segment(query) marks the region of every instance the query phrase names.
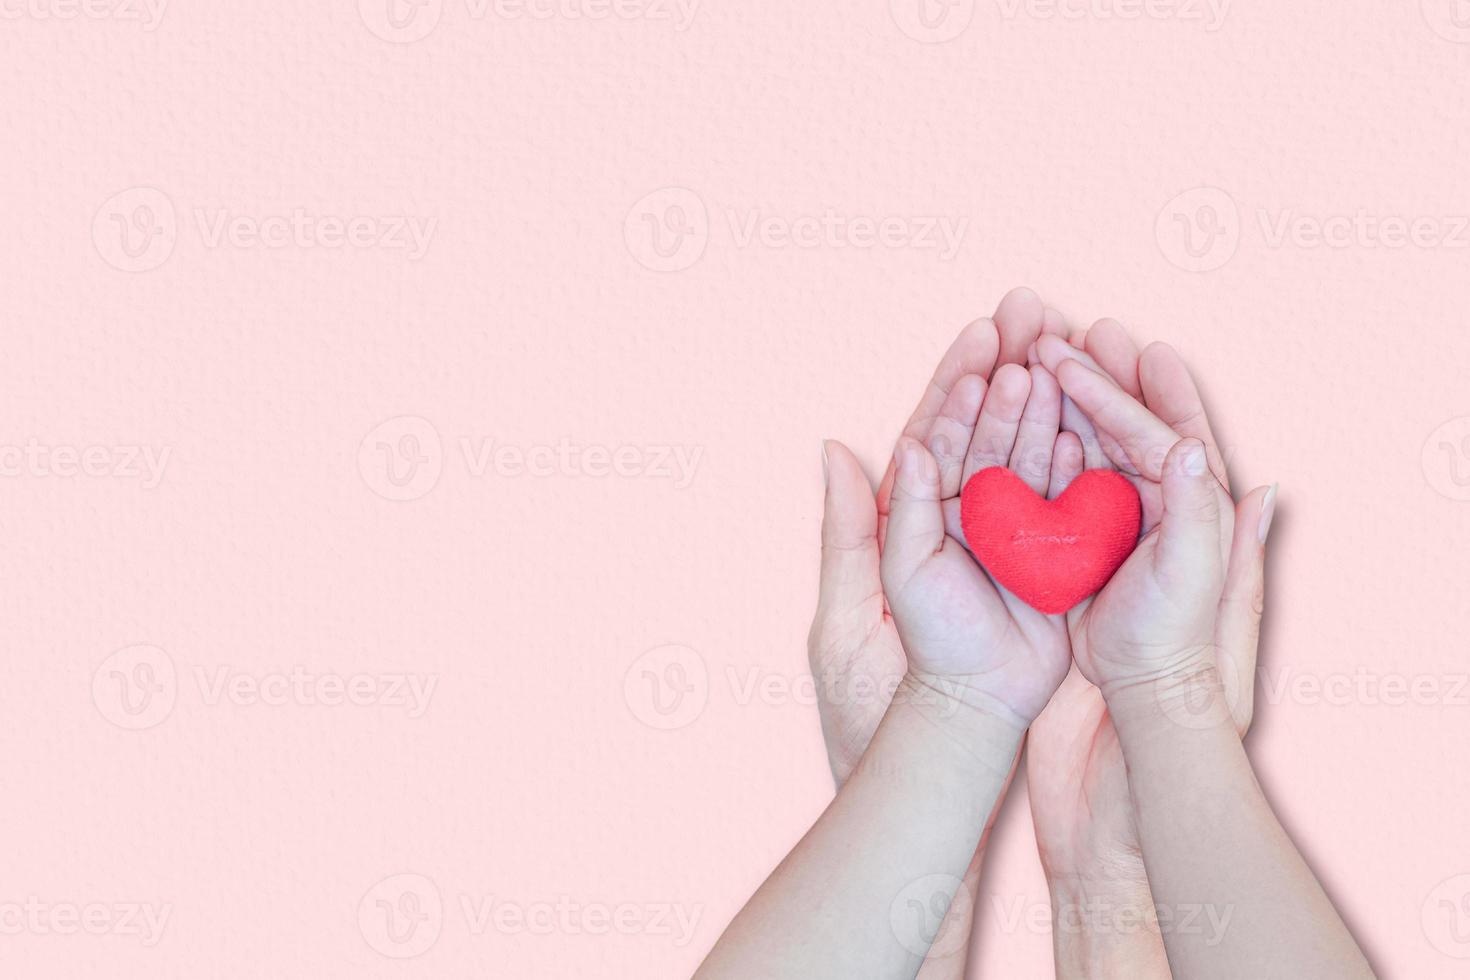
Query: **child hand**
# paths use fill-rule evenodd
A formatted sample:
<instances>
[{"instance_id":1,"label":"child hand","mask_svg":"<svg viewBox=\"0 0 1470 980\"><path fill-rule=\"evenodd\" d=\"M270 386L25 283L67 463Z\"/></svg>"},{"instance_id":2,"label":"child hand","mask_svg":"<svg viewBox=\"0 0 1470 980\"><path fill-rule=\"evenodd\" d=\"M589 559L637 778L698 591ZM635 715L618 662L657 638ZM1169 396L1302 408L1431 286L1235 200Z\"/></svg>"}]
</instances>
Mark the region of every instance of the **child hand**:
<instances>
[{"instance_id":1,"label":"child hand","mask_svg":"<svg viewBox=\"0 0 1470 980\"><path fill-rule=\"evenodd\" d=\"M1061 399L1056 382L1045 369L1008 364L997 370L989 386L978 376L963 376L949 393L924 443L906 436L898 442L881 566L883 588L908 657L911 675L961 700L1001 712L1022 730L1036 717L1067 673L1070 659L1065 618L1041 614L994 583L965 547L959 528L959 495L964 483L980 469L1007 465L1040 493L1047 492L1060 421Z\"/></svg>"},{"instance_id":2,"label":"child hand","mask_svg":"<svg viewBox=\"0 0 1470 980\"><path fill-rule=\"evenodd\" d=\"M1156 402L1162 404L1170 397L1195 406L1177 416L1192 432L1186 439L1119 386L1091 357L1051 337L1038 341L1039 360L1054 370L1069 399L1084 416L1082 442L1100 456L1098 465L1117 466L1136 484L1142 501L1144 536L1135 552L1095 598L1069 614L1074 657L1082 673L1110 699L1119 692L1145 690L1150 697L1167 701L1191 697L1203 678L1211 691L1219 686L1216 647L1239 650L1236 634L1254 629L1256 603L1239 594L1261 562L1263 529L1269 524L1265 487L1251 494L1240 505L1242 520L1236 532L1236 508L1223 482L1224 471L1186 370L1172 349L1154 344L1143 356L1141 367L1155 378ZM1226 701L1238 714L1234 721L1242 728L1248 722L1250 676L1241 677L1236 655L1226 660Z\"/></svg>"},{"instance_id":3,"label":"child hand","mask_svg":"<svg viewBox=\"0 0 1470 980\"><path fill-rule=\"evenodd\" d=\"M1074 668L1030 730L1027 745L1027 782L1038 849L1057 914L1095 902L1112 911L1147 909L1153 905L1118 734L1100 690ZM1198 390L1179 356L1165 345L1153 345L1142 355L1117 321L1100 320L1084 333L1085 363L1107 373L1118 386L1181 434L1197 436L1204 444L1223 484L1225 472ZM1123 934L1111 929L1081 928L1054 933L1058 975L1111 974L1170 977L1161 936L1149 929ZM1216 633L1217 657L1247 677L1253 674L1262 608L1259 598L1264 588L1264 545L1232 552ZM1068 399L1063 422L1083 431L1095 466L1112 466L1099 434ZM1055 465L1067 473L1081 470L1085 444L1073 431L1067 434L1074 443L1059 451ZM1241 505L1238 521L1242 526L1260 528L1266 495L1254 492ZM1247 685L1236 705L1241 732L1249 722L1251 692ZM1116 441L1108 439L1108 447L1129 465Z\"/></svg>"}]
</instances>

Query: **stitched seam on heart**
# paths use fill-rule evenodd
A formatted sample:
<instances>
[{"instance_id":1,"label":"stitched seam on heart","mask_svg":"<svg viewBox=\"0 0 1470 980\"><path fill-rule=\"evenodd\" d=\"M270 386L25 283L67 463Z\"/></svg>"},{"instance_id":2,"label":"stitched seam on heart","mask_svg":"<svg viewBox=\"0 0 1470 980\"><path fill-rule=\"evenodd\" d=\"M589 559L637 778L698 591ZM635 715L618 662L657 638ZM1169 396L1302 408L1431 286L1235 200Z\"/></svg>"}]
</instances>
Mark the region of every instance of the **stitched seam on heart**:
<instances>
[{"instance_id":1,"label":"stitched seam on heart","mask_svg":"<svg viewBox=\"0 0 1470 980\"><path fill-rule=\"evenodd\" d=\"M1061 535L1057 534L1047 534L1022 530L1018 530L1012 538L1011 543L1017 545L1073 545L1079 542L1082 536L1078 534Z\"/></svg>"}]
</instances>

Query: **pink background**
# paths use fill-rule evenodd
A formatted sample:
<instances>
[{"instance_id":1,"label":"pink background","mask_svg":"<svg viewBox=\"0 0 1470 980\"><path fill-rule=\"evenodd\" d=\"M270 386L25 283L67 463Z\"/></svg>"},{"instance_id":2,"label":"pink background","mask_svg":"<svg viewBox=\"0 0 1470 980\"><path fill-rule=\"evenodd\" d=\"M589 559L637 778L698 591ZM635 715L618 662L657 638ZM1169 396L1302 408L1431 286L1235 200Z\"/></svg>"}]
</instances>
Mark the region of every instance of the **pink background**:
<instances>
[{"instance_id":1,"label":"pink background","mask_svg":"<svg viewBox=\"0 0 1470 980\"><path fill-rule=\"evenodd\" d=\"M831 796L814 710L800 692L747 695L748 678L798 682L815 591L821 436L844 438L877 470L938 356L961 325L1025 282L1079 322L1107 314L1181 349L1200 374L1240 486L1282 482L1254 754L1267 789L1386 977L1459 977L1470 964L1467 739L1465 554L1470 547L1470 230L1470 11L1465 3L1231 3L1218 20L1207 5L1102 3L931 2L926 28L914 0L756 4L703 0L687 22L660 0L619 0L627 17L433 0L392 27L383 0L246 4L172 2L154 24L133 0L93 0L89 17L65 0L5 0L0 30L5 357L0 362L0 524L5 564L0 975L20 977L659 977L688 975L728 919ZM998 831L981 900L980 976L1043 976L1051 961L1045 929L1002 930L999 912L1046 901L1020 782ZM778 230L828 212L859 224L799 245ZM259 242L249 225L300 212L314 228ZM924 217L966 224L957 248L925 247ZM425 249L397 246L401 216L432 230ZM1419 686L1418 698L1365 692L1357 677ZM422 712L400 703L403 676L434 689ZM128 917L133 905L169 911L160 935ZM1418 224L1415 242L1372 231L1387 218ZM692 460L687 480L665 474L665 448ZM650 702L644 669L682 688ZM660 909L699 917L688 934ZM1349 678L1345 697L1309 693Z\"/></svg>"}]
</instances>

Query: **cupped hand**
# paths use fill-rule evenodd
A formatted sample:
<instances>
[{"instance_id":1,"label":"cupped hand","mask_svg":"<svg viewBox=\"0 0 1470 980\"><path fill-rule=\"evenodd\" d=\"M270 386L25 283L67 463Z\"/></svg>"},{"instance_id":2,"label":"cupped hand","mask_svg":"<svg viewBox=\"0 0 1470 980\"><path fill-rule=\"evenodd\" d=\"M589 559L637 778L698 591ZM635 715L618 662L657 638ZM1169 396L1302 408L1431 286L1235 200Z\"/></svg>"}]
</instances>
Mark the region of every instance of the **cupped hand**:
<instances>
[{"instance_id":1,"label":"cupped hand","mask_svg":"<svg viewBox=\"0 0 1470 980\"><path fill-rule=\"evenodd\" d=\"M1268 487L1251 492L1237 507L1229 495L1223 464L1192 381L1175 351L1159 343L1145 350L1138 363L1140 401L1118 383L1093 355L1046 336L1037 344L1038 357L1055 375L1088 431L1081 435L1084 445L1093 444L1099 465L1117 467L1136 484L1143 504L1143 536L1137 549L1098 595L1069 613L1073 655L1082 674L1109 696L1114 691L1145 689L1156 695L1183 693L1205 671L1223 675L1226 699L1241 729L1249 722L1265 536L1275 499ZM1173 426L1150 410L1150 403L1173 419Z\"/></svg>"},{"instance_id":2,"label":"cupped hand","mask_svg":"<svg viewBox=\"0 0 1470 980\"><path fill-rule=\"evenodd\" d=\"M895 473L890 464L876 497L857 458L840 442L824 442L826 479L819 600L808 639L810 665L816 682L823 733L835 782L841 787L861 758L909 665L884 596L880 571L881 544L885 538ZM1035 292L1020 288L1006 295L993 316L967 325L944 355L902 434L928 443L940 413L963 378L978 379L982 386L998 366L1021 364L1043 329L1060 329L1058 324L1046 322L1045 312ZM956 904L944 918L943 932L969 935L980 862L992 825L988 822L965 882L973 902ZM956 980L966 973L967 956L930 954L919 973L920 980ZM932 444L946 457L953 452L942 431ZM964 383L973 392L974 379Z\"/></svg>"},{"instance_id":3,"label":"cupped hand","mask_svg":"<svg viewBox=\"0 0 1470 980\"><path fill-rule=\"evenodd\" d=\"M1145 904L1152 902L1139 843L1121 749L1103 694L1075 666L1030 730L1027 752L1027 780L1038 849L1055 900L1059 903L1106 896L1112 903ZM1063 360L1078 360L1089 369L1106 375L1123 394L1138 402L1180 437L1191 436L1204 444L1214 477L1228 486L1225 466L1196 387L1178 354L1163 344L1151 345L1142 355L1119 323L1103 319L1074 340L1074 349L1043 338L1030 354L1036 364L1044 350L1051 368L1060 369ZM1273 503L1258 490L1240 502L1236 521L1255 535L1240 535L1231 553L1214 637L1219 659L1234 666L1233 676L1253 677L1264 589L1264 536ZM1097 429L1070 396L1064 398L1063 423L1071 440L1064 452L1081 454L1093 468L1134 468L1119 439L1127 439L1137 426ZM1169 976L1159 937L1139 935L1135 941L1112 950L1142 975ZM1252 697L1249 680L1230 698L1242 733L1249 723ZM1059 976L1069 952L1066 941L1058 941ZM1152 487L1141 488L1154 511L1161 500ZM1105 403L1116 406L1119 393L1109 392ZM1073 625L1082 625L1081 609Z\"/></svg>"},{"instance_id":4,"label":"cupped hand","mask_svg":"<svg viewBox=\"0 0 1470 980\"><path fill-rule=\"evenodd\" d=\"M819 599L808 637L808 658L816 684L823 733L833 774L839 787L845 781L867 747L908 664L884 596L880 574L880 543L885 535L894 475L891 465L876 495L859 461L847 447L831 439L823 444L826 474ZM1028 289L1016 289L1003 298L992 318L982 318L966 326L946 351L902 432L906 437L927 442L954 388L964 378L989 379L998 365L1020 364L1042 331L1044 312L1038 296Z\"/></svg>"},{"instance_id":5,"label":"cupped hand","mask_svg":"<svg viewBox=\"0 0 1470 980\"><path fill-rule=\"evenodd\" d=\"M1045 493L1051 481L1061 410L1060 390L1045 368L1003 364L987 387L980 377L963 377L949 394L925 442L904 436L896 449L894 482L881 567L883 586L914 675L949 688L941 692L997 711L1022 730L1036 717L1064 677L1070 660L1065 617L1040 613L996 583L968 550L958 526L961 489L975 473L993 466L1008 466L1039 493Z\"/></svg>"}]
</instances>

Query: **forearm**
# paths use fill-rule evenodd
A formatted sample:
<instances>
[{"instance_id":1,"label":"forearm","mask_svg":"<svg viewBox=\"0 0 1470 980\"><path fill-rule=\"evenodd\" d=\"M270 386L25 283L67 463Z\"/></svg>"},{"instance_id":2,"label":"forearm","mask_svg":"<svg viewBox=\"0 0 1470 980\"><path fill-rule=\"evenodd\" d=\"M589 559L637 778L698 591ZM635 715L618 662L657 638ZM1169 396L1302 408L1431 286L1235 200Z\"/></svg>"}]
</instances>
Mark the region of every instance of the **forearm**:
<instances>
[{"instance_id":1,"label":"forearm","mask_svg":"<svg viewBox=\"0 0 1470 980\"><path fill-rule=\"evenodd\" d=\"M1052 910L1052 930L1056 978L1066 980L1170 980L1171 975L1148 881L1116 881L1102 882L1080 879L1048 880Z\"/></svg>"},{"instance_id":2,"label":"forearm","mask_svg":"<svg viewBox=\"0 0 1470 980\"><path fill-rule=\"evenodd\" d=\"M1122 743L1150 883L1161 914L1161 929L1174 972L1191 978L1286 977L1372 977L1371 969L1325 893L1275 817L1258 784L1219 690L1200 714L1190 714L1182 707L1189 691L1181 688L1178 695L1140 690L1110 699L1109 706ZM1212 671L1192 678L1196 695L1199 683L1219 684Z\"/></svg>"},{"instance_id":3,"label":"forearm","mask_svg":"<svg viewBox=\"0 0 1470 980\"><path fill-rule=\"evenodd\" d=\"M939 933L938 923L976 854L981 832L1006 783L1022 734L1013 721L974 705L943 698L907 677L855 772L809 832L765 882L725 932L697 975L702 978L914 977Z\"/></svg>"},{"instance_id":4,"label":"forearm","mask_svg":"<svg viewBox=\"0 0 1470 980\"><path fill-rule=\"evenodd\" d=\"M985 851L987 828L962 880L963 895L957 892L944 916L942 923L917 975L915 980L966 980L969 959L968 955L974 922L979 883Z\"/></svg>"}]
</instances>

